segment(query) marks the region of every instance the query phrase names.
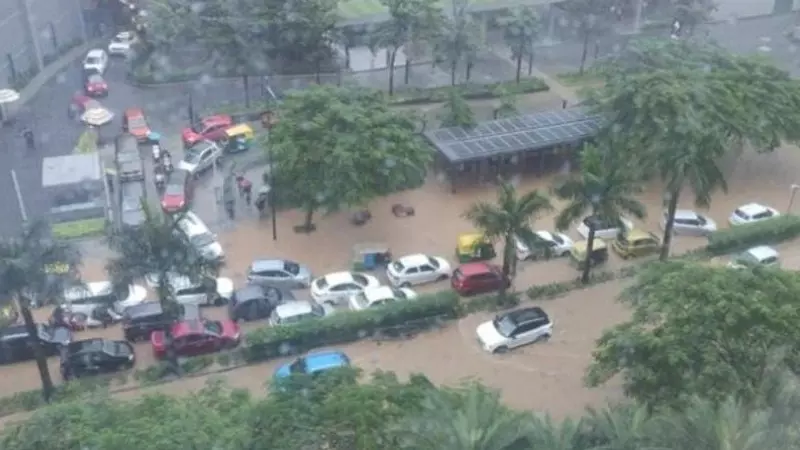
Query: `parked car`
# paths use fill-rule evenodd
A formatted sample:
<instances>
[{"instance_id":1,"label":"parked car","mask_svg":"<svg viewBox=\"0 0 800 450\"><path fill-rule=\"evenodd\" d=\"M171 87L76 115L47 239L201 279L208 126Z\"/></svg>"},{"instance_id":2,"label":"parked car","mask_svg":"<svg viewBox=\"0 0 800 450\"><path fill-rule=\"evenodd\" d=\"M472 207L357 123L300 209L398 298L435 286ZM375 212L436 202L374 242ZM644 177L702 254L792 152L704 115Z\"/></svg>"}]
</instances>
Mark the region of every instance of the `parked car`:
<instances>
[{"instance_id":1,"label":"parked car","mask_svg":"<svg viewBox=\"0 0 800 450\"><path fill-rule=\"evenodd\" d=\"M503 353L513 348L532 343L547 340L553 335L553 323L545 312L539 307L527 307L496 316L493 320L480 324L476 330L477 337L483 349L491 353Z\"/></svg>"},{"instance_id":2,"label":"parked car","mask_svg":"<svg viewBox=\"0 0 800 450\"><path fill-rule=\"evenodd\" d=\"M98 101L87 96L82 93L78 93L72 97L68 108L68 115L71 119L80 120L81 116L89 109L104 109Z\"/></svg>"},{"instance_id":3,"label":"parked car","mask_svg":"<svg viewBox=\"0 0 800 450\"><path fill-rule=\"evenodd\" d=\"M36 359L31 344L30 335L25 326L21 325L13 325L0 329L0 364L6 364ZM58 355L61 347L68 344L72 338L72 333L67 327L50 327L43 324L36 324L39 342L46 356L51 356Z\"/></svg>"},{"instance_id":4,"label":"parked car","mask_svg":"<svg viewBox=\"0 0 800 450\"><path fill-rule=\"evenodd\" d=\"M347 367L351 365L350 359L345 353L338 351L322 351L318 352L314 352L298 358L292 362L281 365L274 371L274 379L283 379L293 375L302 374L315 375L327 371L339 368Z\"/></svg>"},{"instance_id":5,"label":"parked car","mask_svg":"<svg viewBox=\"0 0 800 450\"><path fill-rule=\"evenodd\" d=\"M780 213L775 209L771 207L757 203L748 203L737 208L730 216L728 220L730 225L733 226L747 224L769 219L772 218L779 217Z\"/></svg>"},{"instance_id":6,"label":"parked car","mask_svg":"<svg viewBox=\"0 0 800 450\"><path fill-rule=\"evenodd\" d=\"M120 194L119 200L120 204L120 226L123 227L135 228L141 226L146 220L145 208L146 194L146 189L143 182L130 182L122 184L119 190Z\"/></svg>"},{"instance_id":7,"label":"parked car","mask_svg":"<svg viewBox=\"0 0 800 450\"><path fill-rule=\"evenodd\" d=\"M202 277L194 281L187 276L175 274L168 274L168 281L177 302L183 305L212 306L220 306L229 302L233 295L234 291L233 281L229 278L225 277L212 278L208 277ZM158 275L154 274L149 274L144 278L149 286L155 289L158 285Z\"/></svg>"},{"instance_id":8,"label":"parked car","mask_svg":"<svg viewBox=\"0 0 800 450\"><path fill-rule=\"evenodd\" d=\"M240 328L233 320L222 320L218 321L202 319L202 320L183 321L173 324L171 330L172 346L177 356L194 356L236 347L240 342ZM151 342L154 354L157 358L164 358L168 349L164 331L156 330L151 333Z\"/></svg>"},{"instance_id":9,"label":"parked car","mask_svg":"<svg viewBox=\"0 0 800 450\"><path fill-rule=\"evenodd\" d=\"M661 247L661 242L659 238L652 233L635 229L629 229L631 230L619 232L612 244L614 251L624 259L649 255L658 252Z\"/></svg>"},{"instance_id":10,"label":"parked car","mask_svg":"<svg viewBox=\"0 0 800 450\"><path fill-rule=\"evenodd\" d=\"M473 262L460 265L454 272L451 278L451 285L454 290L460 294L465 296L484 293L499 290L503 285L510 286L510 280L503 276L502 272L499 267L485 262Z\"/></svg>"},{"instance_id":11,"label":"parked car","mask_svg":"<svg viewBox=\"0 0 800 450\"><path fill-rule=\"evenodd\" d=\"M349 306L350 310L357 311L369 308L381 306L398 301L410 300L416 298L417 294L412 290L408 288L399 288L387 286L380 286L378 287L368 288L359 293L354 295L349 298Z\"/></svg>"},{"instance_id":12,"label":"parked car","mask_svg":"<svg viewBox=\"0 0 800 450\"><path fill-rule=\"evenodd\" d=\"M584 239L588 239L590 228L593 224L595 231L595 238L610 239L608 240L614 239L621 230L618 224L608 220L604 220L594 216L587 216L582 220L577 229L579 233ZM624 229L629 230L633 228L633 223L629 220L625 218L620 218L620 222L624 227Z\"/></svg>"},{"instance_id":13,"label":"parked car","mask_svg":"<svg viewBox=\"0 0 800 450\"><path fill-rule=\"evenodd\" d=\"M131 53L133 44L137 41L136 34L130 31L123 31L116 34L111 40L108 46L108 54L111 56L119 56L128 57Z\"/></svg>"},{"instance_id":14,"label":"parked car","mask_svg":"<svg viewBox=\"0 0 800 450\"><path fill-rule=\"evenodd\" d=\"M194 192L194 183L192 174L184 170L178 169L170 174L165 186L161 199L161 205L164 212L172 214L184 211L190 207Z\"/></svg>"},{"instance_id":15,"label":"parked car","mask_svg":"<svg viewBox=\"0 0 800 450\"><path fill-rule=\"evenodd\" d=\"M217 238L197 215L190 211L187 211L177 216L177 227L183 234L193 248L204 258L208 260L217 260L224 259L225 255L221 245L217 240Z\"/></svg>"},{"instance_id":16,"label":"parked car","mask_svg":"<svg viewBox=\"0 0 800 450\"><path fill-rule=\"evenodd\" d=\"M47 324L52 327L65 327L73 331L83 331L88 329L106 327L122 320L122 315L114 310L111 306L107 305L97 306L88 314L80 313L74 313L65 310L60 306L55 307Z\"/></svg>"},{"instance_id":17,"label":"parked car","mask_svg":"<svg viewBox=\"0 0 800 450\"><path fill-rule=\"evenodd\" d=\"M311 284L311 296L317 302L322 304L326 303L332 305L345 301L351 296L359 293L367 288L380 286L380 283L376 277L367 274L356 272L335 272L316 279Z\"/></svg>"},{"instance_id":18,"label":"parked car","mask_svg":"<svg viewBox=\"0 0 800 450\"><path fill-rule=\"evenodd\" d=\"M430 256L422 254L412 254L397 259L387 265L386 274L391 285L399 287L406 287L426 283L446 280L450 276L451 270L449 262L443 258Z\"/></svg>"},{"instance_id":19,"label":"parked car","mask_svg":"<svg viewBox=\"0 0 800 450\"><path fill-rule=\"evenodd\" d=\"M222 156L223 152L222 148L218 146L215 142L208 140L201 140L196 142L186 149L183 160L179 163L178 168L185 170L190 173L196 175L210 168L219 161Z\"/></svg>"},{"instance_id":20,"label":"parked car","mask_svg":"<svg viewBox=\"0 0 800 450\"><path fill-rule=\"evenodd\" d=\"M220 115L215 115L202 118L190 126L182 130L182 139L185 147L189 147L193 146L197 143L204 140L217 141L227 138L226 130L235 124L229 115Z\"/></svg>"},{"instance_id":21,"label":"parked car","mask_svg":"<svg viewBox=\"0 0 800 450\"><path fill-rule=\"evenodd\" d=\"M99 74L91 74L86 77L84 85L84 89L87 95L93 97L100 97L107 96L109 92L107 83L103 77Z\"/></svg>"},{"instance_id":22,"label":"parked car","mask_svg":"<svg viewBox=\"0 0 800 450\"><path fill-rule=\"evenodd\" d=\"M247 276L248 282L290 289L297 289L309 287L312 277L310 269L305 266L289 260L269 258L261 258L252 262L248 269Z\"/></svg>"},{"instance_id":23,"label":"parked car","mask_svg":"<svg viewBox=\"0 0 800 450\"><path fill-rule=\"evenodd\" d=\"M125 341L95 338L70 343L62 348L60 365L62 379L67 381L72 379L115 372L132 368L135 363L135 351L131 344Z\"/></svg>"},{"instance_id":24,"label":"parked car","mask_svg":"<svg viewBox=\"0 0 800 450\"><path fill-rule=\"evenodd\" d=\"M95 72L100 74L104 74L108 65L108 55L104 49L92 49L87 52L82 64L84 72L90 73Z\"/></svg>"},{"instance_id":25,"label":"parked car","mask_svg":"<svg viewBox=\"0 0 800 450\"><path fill-rule=\"evenodd\" d=\"M542 252L549 250L550 257L558 257L567 256L572 248L574 243L572 239L563 233L559 233L540 230L535 232L536 236L542 246ZM523 241L519 236L514 237L517 259L521 261L535 258L537 254L536 249L532 249L530 244Z\"/></svg>"},{"instance_id":26,"label":"parked car","mask_svg":"<svg viewBox=\"0 0 800 450\"><path fill-rule=\"evenodd\" d=\"M149 340L152 332L158 330L162 330L171 324L172 320L163 310L160 302L147 302L142 304L126 308L122 315L122 323L124 336L126 340L133 342ZM179 320L189 321L202 319L202 315L197 305L181 304Z\"/></svg>"},{"instance_id":27,"label":"parked car","mask_svg":"<svg viewBox=\"0 0 800 450\"><path fill-rule=\"evenodd\" d=\"M269 323L274 326L278 325L295 323L307 320L321 318L333 314L335 310L331 306L326 304L320 305L313 301L301 300L292 300L280 304L275 308L270 316Z\"/></svg>"},{"instance_id":28,"label":"parked car","mask_svg":"<svg viewBox=\"0 0 800 450\"><path fill-rule=\"evenodd\" d=\"M778 251L772 247L768 246L756 246L758 247L753 247L740 254L732 261L728 263L728 267L736 269L743 269L761 266L762 267L776 267L780 266L780 259Z\"/></svg>"},{"instance_id":29,"label":"parked car","mask_svg":"<svg viewBox=\"0 0 800 450\"><path fill-rule=\"evenodd\" d=\"M120 182L135 181L141 181L145 180L145 173L144 162L138 147L138 140L132 135L124 132L115 138L115 153L117 172Z\"/></svg>"},{"instance_id":30,"label":"parked car","mask_svg":"<svg viewBox=\"0 0 800 450\"><path fill-rule=\"evenodd\" d=\"M283 291L275 287L252 284L248 284L234 292L228 304L229 318L234 321L252 321L270 317L276 307L286 301L295 300L290 291Z\"/></svg>"},{"instance_id":31,"label":"parked car","mask_svg":"<svg viewBox=\"0 0 800 450\"><path fill-rule=\"evenodd\" d=\"M145 302L147 294L146 289L142 286L134 284L121 286L114 286L111 282L102 281L100 282L88 282L81 286L68 288L63 291L63 301L60 306L70 313L79 313L89 315L98 306L112 306L115 311L122 312L125 308Z\"/></svg>"},{"instance_id":32,"label":"parked car","mask_svg":"<svg viewBox=\"0 0 800 450\"><path fill-rule=\"evenodd\" d=\"M713 220L692 210L676 210L673 225L673 235L701 236L707 236L717 230L717 225ZM667 217L666 210L663 214L661 222L661 228L665 230Z\"/></svg>"},{"instance_id":33,"label":"parked car","mask_svg":"<svg viewBox=\"0 0 800 450\"><path fill-rule=\"evenodd\" d=\"M149 138L151 130L145 118L144 111L140 108L129 108L124 111L122 126L123 131L132 135L136 138L139 143L146 142Z\"/></svg>"}]
</instances>

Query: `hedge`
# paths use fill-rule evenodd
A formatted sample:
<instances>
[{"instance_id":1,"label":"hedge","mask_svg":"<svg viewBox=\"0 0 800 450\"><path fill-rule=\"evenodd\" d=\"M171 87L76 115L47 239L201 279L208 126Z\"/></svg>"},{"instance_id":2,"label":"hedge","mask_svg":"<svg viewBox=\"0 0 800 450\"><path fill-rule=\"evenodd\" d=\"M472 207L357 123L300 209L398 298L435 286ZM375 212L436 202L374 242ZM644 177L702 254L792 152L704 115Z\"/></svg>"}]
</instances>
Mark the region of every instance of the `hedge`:
<instances>
[{"instance_id":1,"label":"hedge","mask_svg":"<svg viewBox=\"0 0 800 450\"><path fill-rule=\"evenodd\" d=\"M470 100L488 99L497 97L500 91L505 91L512 94L523 94L541 92L549 90L549 86L538 77L522 78L519 83L513 81L485 84L470 83L453 86L445 86L429 88L418 88L403 90L389 98L389 103L397 105L408 105L443 102L447 99L451 90L456 89L463 98Z\"/></svg>"},{"instance_id":2,"label":"hedge","mask_svg":"<svg viewBox=\"0 0 800 450\"><path fill-rule=\"evenodd\" d=\"M716 256L743 250L758 245L768 245L780 243L800 236L800 216L794 215L784 215L776 218L761 221L754 223L736 226L712 233L709 237L709 242L705 249L711 256Z\"/></svg>"}]
</instances>

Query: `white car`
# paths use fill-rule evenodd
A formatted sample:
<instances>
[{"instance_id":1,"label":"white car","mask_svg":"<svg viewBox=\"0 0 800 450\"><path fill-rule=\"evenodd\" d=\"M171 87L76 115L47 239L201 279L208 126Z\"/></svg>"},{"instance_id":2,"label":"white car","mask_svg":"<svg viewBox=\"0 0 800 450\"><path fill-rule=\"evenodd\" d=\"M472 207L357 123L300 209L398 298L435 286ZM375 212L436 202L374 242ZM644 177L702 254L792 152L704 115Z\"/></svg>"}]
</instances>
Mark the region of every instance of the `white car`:
<instances>
[{"instance_id":1,"label":"white car","mask_svg":"<svg viewBox=\"0 0 800 450\"><path fill-rule=\"evenodd\" d=\"M564 234L540 230L535 232L536 236L542 240L543 244L550 248L551 256L555 257L559 257L568 255L574 244L571 238ZM535 256L529 245L520 238L516 236L514 238L517 258L521 261L526 260Z\"/></svg>"},{"instance_id":2,"label":"white car","mask_svg":"<svg viewBox=\"0 0 800 450\"><path fill-rule=\"evenodd\" d=\"M333 305L345 301L351 296L359 293L368 288L380 286L380 283L376 277L358 272L335 272L316 279L311 284L311 296L317 303Z\"/></svg>"},{"instance_id":3,"label":"white car","mask_svg":"<svg viewBox=\"0 0 800 450\"><path fill-rule=\"evenodd\" d=\"M179 215L176 223L177 227L187 239L190 245L196 249L204 259L211 261L225 259L225 253L215 234L213 234L203 221L192 211L188 211Z\"/></svg>"},{"instance_id":4,"label":"white car","mask_svg":"<svg viewBox=\"0 0 800 450\"><path fill-rule=\"evenodd\" d=\"M673 235L701 236L707 236L717 230L717 225L713 220L692 210L676 210L673 225ZM661 225L662 229L666 228L667 212L665 211L662 216Z\"/></svg>"},{"instance_id":5,"label":"white car","mask_svg":"<svg viewBox=\"0 0 800 450\"><path fill-rule=\"evenodd\" d=\"M111 282L107 281L89 282L81 286L65 289L63 293L63 302L61 306L64 310L76 314L83 314L89 317L98 306L112 306L117 313L121 313L128 307L138 305L146 301L147 291L143 286L132 284L115 290Z\"/></svg>"},{"instance_id":6,"label":"white car","mask_svg":"<svg viewBox=\"0 0 800 450\"><path fill-rule=\"evenodd\" d=\"M209 306L217 306L225 304L230 300L234 293L234 282L229 278L225 277L213 278L209 278L205 280L193 281L187 276L175 274L169 274L167 278L176 301L181 304L186 305ZM149 274L145 278L147 284L153 289L157 289L159 278L158 274Z\"/></svg>"},{"instance_id":7,"label":"white car","mask_svg":"<svg viewBox=\"0 0 800 450\"><path fill-rule=\"evenodd\" d=\"M493 320L481 324L476 328L477 338L484 350L491 353L503 353L513 348L532 343L549 339L553 332L553 323L545 312L540 307L527 307L496 316Z\"/></svg>"},{"instance_id":8,"label":"white car","mask_svg":"<svg viewBox=\"0 0 800 450\"><path fill-rule=\"evenodd\" d=\"M102 49L93 49L88 52L83 61L83 67L84 71L94 71L102 75L106 71L108 64L108 55L106 51Z\"/></svg>"},{"instance_id":9,"label":"white car","mask_svg":"<svg viewBox=\"0 0 800 450\"><path fill-rule=\"evenodd\" d=\"M582 220L577 229L578 233L585 239L589 238L590 225L594 225L595 233L595 237L607 240L611 240L615 239L620 231L616 224L609 223L592 216L587 216ZM619 219L627 230L633 229L633 224L629 219L623 218Z\"/></svg>"},{"instance_id":10,"label":"white car","mask_svg":"<svg viewBox=\"0 0 800 450\"><path fill-rule=\"evenodd\" d=\"M414 254L402 257L390 263L387 267L386 273L389 281L393 286L402 287L445 280L451 275L451 267L448 261L440 257L434 257L422 254Z\"/></svg>"},{"instance_id":11,"label":"white car","mask_svg":"<svg viewBox=\"0 0 800 450\"><path fill-rule=\"evenodd\" d=\"M326 304L320 305L314 302L308 301L288 301L275 307L268 321L272 326L296 323L310 319L315 319L324 317L334 313L335 311L330 305Z\"/></svg>"},{"instance_id":12,"label":"white car","mask_svg":"<svg viewBox=\"0 0 800 450\"><path fill-rule=\"evenodd\" d=\"M132 45L136 42L137 39L135 33L128 31L122 31L124 32L117 33L111 40L108 46L108 54L112 56L121 56L126 57L130 54Z\"/></svg>"},{"instance_id":13,"label":"white car","mask_svg":"<svg viewBox=\"0 0 800 450\"><path fill-rule=\"evenodd\" d=\"M219 161L223 154L222 148L212 141L208 140L200 140L194 144L184 152L184 158L179 162L178 167L179 168L193 174L198 174L210 168Z\"/></svg>"},{"instance_id":14,"label":"white car","mask_svg":"<svg viewBox=\"0 0 800 450\"><path fill-rule=\"evenodd\" d=\"M399 288L387 286L381 286L372 288L364 289L361 293L351 296L349 300L349 308L354 311L359 311L365 309L384 305L393 302L413 299L418 296L413 290L406 288Z\"/></svg>"},{"instance_id":15,"label":"white car","mask_svg":"<svg viewBox=\"0 0 800 450\"><path fill-rule=\"evenodd\" d=\"M728 220L729 224L733 226L752 223L780 216L780 213L775 209L771 207L757 203L749 203L738 208L732 213Z\"/></svg>"},{"instance_id":16,"label":"white car","mask_svg":"<svg viewBox=\"0 0 800 450\"><path fill-rule=\"evenodd\" d=\"M739 255L732 261L728 263L728 268L740 269L751 268L757 266L779 266L779 253L774 248L767 246L758 246L749 249Z\"/></svg>"}]
</instances>

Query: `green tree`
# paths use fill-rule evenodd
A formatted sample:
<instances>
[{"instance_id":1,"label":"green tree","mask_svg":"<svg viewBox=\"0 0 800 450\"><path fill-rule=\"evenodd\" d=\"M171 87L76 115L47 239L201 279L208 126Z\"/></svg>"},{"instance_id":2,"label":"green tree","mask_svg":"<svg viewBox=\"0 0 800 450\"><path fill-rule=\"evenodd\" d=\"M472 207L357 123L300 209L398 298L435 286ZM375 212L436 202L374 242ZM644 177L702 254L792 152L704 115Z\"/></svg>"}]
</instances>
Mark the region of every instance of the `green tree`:
<instances>
[{"instance_id":1,"label":"green tree","mask_svg":"<svg viewBox=\"0 0 800 450\"><path fill-rule=\"evenodd\" d=\"M451 391L435 391L423 400L421 411L398 424L399 447L411 450L424 449L455 450L512 450L522 448L536 448L530 445L531 439L532 417L528 414L510 410L502 404L498 394L478 385L473 385Z\"/></svg>"},{"instance_id":2,"label":"green tree","mask_svg":"<svg viewBox=\"0 0 800 450\"><path fill-rule=\"evenodd\" d=\"M433 51L436 63L445 63L449 66L451 74L451 85L455 87L457 80L457 71L460 64L465 62L466 68L466 79L469 80L472 65L476 54L481 45L480 39L481 31L479 26L467 10L468 2L452 0L452 13L441 23L437 32L433 38Z\"/></svg>"},{"instance_id":3,"label":"green tree","mask_svg":"<svg viewBox=\"0 0 800 450\"><path fill-rule=\"evenodd\" d=\"M635 167L631 167L629 154L617 147L621 142L611 137L600 138L596 146L586 144L581 154L581 166L580 173L561 182L554 187L554 195L568 203L556 218L555 224L558 230L567 230L576 220L582 220L587 213L604 221L616 222L620 228L625 228L621 222L622 216L628 214L641 220L646 214L645 207L635 198L641 191L641 177ZM582 282L588 283L591 267L591 257L594 246L596 230L590 221L587 239L587 255L583 265Z\"/></svg>"},{"instance_id":4,"label":"green tree","mask_svg":"<svg viewBox=\"0 0 800 450\"><path fill-rule=\"evenodd\" d=\"M451 88L448 93L447 97L439 112L438 117L441 127L461 127L470 128L476 125L476 121L474 113L468 102L466 101L457 88Z\"/></svg>"},{"instance_id":5,"label":"green tree","mask_svg":"<svg viewBox=\"0 0 800 450\"><path fill-rule=\"evenodd\" d=\"M519 7L511 13L509 17L504 17L502 21L504 41L511 51L511 56L516 62L516 82L520 83L523 58L527 56L532 65L534 54L534 46L539 36L541 25L540 19L534 10L530 7Z\"/></svg>"},{"instance_id":6,"label":"green tree","mask_svg":"<svg viewBox=\"0 0 800 450\"><path fill-rule=\"evenodd\" d=\"M680 23L681 31L686 30L689 36L693 35L697 26L711 21L712 15L717 9L716 3L712 0L672 0L671 4L673 11L674 18Z\"/></svg>"},{"instance_id":7,"label":"green tree","mask_svg":"<svg viewBox=\"0 0 800 450\"><path fill-rule=\"evenodd\" d=\"M389 81L389 95L393 94L394 86L395 65L397 54L404 47L408 47L414 37L418 38L431 35L434 31L434 27L441 22L441 13L437 0L380 0L382 4L389 10L389 20L379 23L371 36L372 41L371 48L385 48L388 53Z\"/></svg>"},{"instance_id":8,"label":"green tree","mask_svg":"<svg viewBox=\"0 0 800 450\"><path fill-rule=\"evenodd\" d=\"M147 59L150 64L157 66L152 68L166 68L169 55L174 51L200 37L198 33L200 21L199 13L203 10L189 0L156 0L148 5L143 36L144 50L142 55L137 55L135 62L140 59Z\"/></svg>"},{"instance_id":9,"label":"green tree","mask_svg":"<svg viewBox=\"0 0 800 450\"><path fill-rule=\"evenodd\" d=\"M657 424L650 412L646 407L636 404L624 404L626 405L609 406L602 409L589 408L583 420L583 437L593 450L639 450L643 448L654 448L654 431Z\"/></svg>"},{"instance_id":10,"label":"green tree","mask_svg":"<svg viewBox=\"0 0 800 450\"><path fill-rule=\"evenodd\" d=\"M518 100L518 94L514 91L501 86L494 91L495 96L499 99L499 103L493 112L493 118L497 119L516 116L519 115Z\"/></svg>"},{"instance_id":11,"label":"green tree","mask_svg":"<svg viewBox=\"0 0 800 450\"><path fill-rule=\"evenodd\" d=\"M432 154L416 135L417 121L413 116L390 109L382 92L322 86L316 86L310 89L291 93L283 100L278 112L279 120L264 147L271 146L275 170L275 185L291 204L301 206L306 214L304 229L310 232L313 228L313 214L320 208L331 211L344 207L363 206L373 199L413 185L422 180Z\"/></svg>"},{"instance_id":12,"label":"green tree","mask_svg":"<svg viewBox=\"0 0 800 450\"><path fill-rule=\"evenodd\" d=\"M25 225L19 235L0 239L0 296L10 304L2 305L7 308L18 309L30 338L30 344L36 359L37 368L41 378L44 398L49 402L54 388L43 349L38 338L39 334L30 309L33 299L40 305L60 297L60 290L70 284L77 282L79 278L76 270L80 262L80 255L77 249L69 243L52 240L49 236L49 228L47 222L35 221ZM53 270L60 267L66 270Z\"/></svg>"},{"instance_id":13,"label":"green tree","mask_svg":"<svg viewBox=\"0 0 800 450\"><path fill-rule=\"evenodd\" d=\"M530 441L531 445L523 448L531 448L539 450L570 450L577 449L580 441L581 425L580 421L569 418L559 422L555 422L548 414L542 417L534 417Z\"/></svg>"},{"instance_id":14,"label":"green tree","mask_svg":"<svg viewBox=\"0 0 800 450\"><path fill-rule=\"evenodd\" d=\"M615 130L637 144L637 152L649 154L648 165L666 184L667 216L661 258L665 259L669 253L675 214L681 192L687 185L693 189L695 204L707 207L715 190L727 188L719 162L723 156L748 146L764 151L770 151L785 141L798 142L800 134L800 85L787 74L760 58L735 56L720 48L693 42L663 40L645 42L635 45L601 68L605 83L595 93L591 101L598 113L607 117Z\"/></svg>"},{"instance_id":15,"label":"green tree","mask_svg":"<svg viewBox=\"0 0 800 450\"><path fill-rule=\"evenodd\" d=\"M296 64L311 63L318 77L324 62L332 57L332 46L337 35L337 23L339 22L338 1L322 0L299 0L288 3L281 0L264 0L253 15L254 20L268 24L266 39L269 45L268 52L285 69L297 70Z\"/></svg>"},{"instance_id":16,"label":"green tree","mask_svg":"<svg viewBox=\"0 0 800 450\"><path fill-rule=\"evenodd\" d=\"M344 26L338 29L336 36L337 40L343 48L345 53L345 68L349 70L351 69L351 49L360 44L363 38L363 34L353 26Z\"/></svg>"},{"instance_id":17,"label":"green tree","mask_svg":"<svg viewBox=\"0 0 800 450\"><path fill-rule=\"evenodd\" d=\"M464 213L464 217L468 220L489 239L493 241L502 241L504 246L502 271L505 277L511 279L515 273L517 259L515 239L519 238L525 242L531 243L539 240L531 227L531 222L538 218L541 214L554 210L548 198L537 190L532 191L519 196L514 185L504 181L499 188L496 203L478 202L474 204ZM503 285L500 291L502 295L505 291L507 286Z\"/></svg>"},{"instance_id":18,"label":"green tree","mask_svg":"<svg viewBox=\"0 0 800 450\"><path fill-rule=\"evenodd\" d=\"M647 405L683 405L694 395L718 402L732 395L748 402L758 395L761 386L775 363L772 354L787 349L783 361L791 371L798 371L800 360L795 343L798 337L800 277L796 273L777 270L734 270L680 262L657 263L644 270L620 300L634 311L631 319L606 331L597 343L593 361L587 373L587 382L594 387L621 373L627 394Z\"/></svg>"},{"instance_id":19,"label":"green tree","mask_svg":"<svg viewBox=\"0 0 800 450\"><path fill-rule=\"evenodd\" d=\"M611 24L616 23L616 9L621 7L623 2L619 0L569 0L560 4L561 9L563 9L572 20L577 23L577 30L582 42L582 49L579 72L580 74L584 74L589 45L593 39L597 39L611 30Z\"/></svg>"}]
</instances>

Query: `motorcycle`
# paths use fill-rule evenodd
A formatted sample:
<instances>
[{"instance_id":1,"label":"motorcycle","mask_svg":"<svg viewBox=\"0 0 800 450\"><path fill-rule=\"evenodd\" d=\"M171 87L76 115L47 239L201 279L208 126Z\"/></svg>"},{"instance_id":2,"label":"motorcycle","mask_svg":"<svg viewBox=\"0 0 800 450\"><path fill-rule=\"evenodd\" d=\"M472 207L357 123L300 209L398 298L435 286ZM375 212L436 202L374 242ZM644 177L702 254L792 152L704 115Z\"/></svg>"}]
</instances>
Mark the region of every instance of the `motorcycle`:
<instances>
[{"instance_id":1,"label":"motorcycle","mask_svg":"<svg viewBox=\"0 0 800 450\"><path fill-rule=\"evenodd\" d=\"M154 178L155 185L158 192L161 193L164 191L166 183L166 175L161 167L156 167Z\"/></svg>"},{"instance_id":2,"label":"motorcycle","mask_svg":"<svg viewBox=\"0 0 800 450\"><path fill-rule=\"evenodd\" d=\"M161 164L164 171L164 172L168 174L172 172L174 168L172 163L170 154L166 150L162 152L161 159Z\"/></svg>"},{"instance_id":3,"label":"motorcycle","mask_svg":"<svg viewBox=\"0 0 800 450\"><path fill-rule=\"evenodd\" d=\"M157 162L161 159L162 155L162 150L159 143L154 143L152 146L152 152L153 160Z\"/></svg>"}]
</instances>

